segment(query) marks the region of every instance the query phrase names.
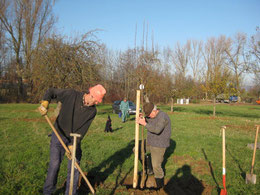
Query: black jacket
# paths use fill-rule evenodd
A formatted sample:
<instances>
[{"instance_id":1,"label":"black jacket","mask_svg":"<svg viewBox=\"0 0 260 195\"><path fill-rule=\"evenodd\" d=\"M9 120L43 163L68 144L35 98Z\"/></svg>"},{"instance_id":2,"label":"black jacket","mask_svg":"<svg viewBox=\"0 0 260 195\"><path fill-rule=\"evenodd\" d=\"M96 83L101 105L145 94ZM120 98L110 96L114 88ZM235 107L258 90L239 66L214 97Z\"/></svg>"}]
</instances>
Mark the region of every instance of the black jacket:
<instances>
[{"instance_id":1,"label":"black jacket","mask_svg":"<svg viewBox=\"0 0 260 195\"><path fill-rule=\"evenodd\" d=\"M79 92L73 89L59 89L50 88L46 92L42 100L46 100L50 103L52 99L56 99L62 103L62 106L59 114L55 122L55 128L69 140L70 144L72 144L73 140L69 133L77 133L81 135L80 141L86 134L91 123L95 117L97 112L95 106L83 106L83 95L87 92Z\"/></svg>"}]
</instances>

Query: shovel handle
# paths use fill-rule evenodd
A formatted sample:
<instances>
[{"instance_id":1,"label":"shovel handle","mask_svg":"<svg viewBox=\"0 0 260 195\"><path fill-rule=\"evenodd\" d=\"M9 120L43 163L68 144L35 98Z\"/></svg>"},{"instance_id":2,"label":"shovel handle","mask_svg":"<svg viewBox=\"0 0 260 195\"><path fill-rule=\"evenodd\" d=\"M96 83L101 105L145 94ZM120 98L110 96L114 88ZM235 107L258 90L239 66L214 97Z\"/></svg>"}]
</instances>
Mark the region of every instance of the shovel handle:
<instances>
[{"instance_id":1,"label":"shovel handle","mask_svg":"<svg viewBox=\"0 0 260 195\"><path fill-rule=\"evenodd\" d=\"M44 116L50 126L58 139L65 150L66 152L70 153L69 149L67 147L63 141L55 128L51 122L48 116L46 115Z\"/></svg>"},{"instance_id":2,"label":"shovel handle","mask_svg":"<svg viewBox=\"0 0 260 195\"><path fill-rule=\"evenodd\" d=\"M76 134L72 133L69 135L73 137L73 148L72 153L71 168L71 173L70 182L70 186L69 195L72 195L73 193L73 187L74 179L74 175L75 159L76 161L75 157L76 151L77 141L77 137L81 137L81 135L80 134Z\"/></svg>"},{"instance_id":3,"label":"shovel handle","mask_svg":"<svg viewBox=\"0 0 260 195\"><path fill-rule=\"evenodd\" d=\"M253 174L253 171L255 159L256 148L257 144L257 140L259 128L260 125L256 125L257 128L255 138L254 148L253 155L252 163L251 168L251 174Z\"/></svg>"},{"instance_id":4,"label":"shovel handle","mask_svg":"<svg viewBox=\"0 0 260 195\"><path fill-rule=\"evenodd\" d=\"M51 122L48 116L46 115L44 116L50 126L54 132L61 144L65 150L66 152L70 153L69 149L67 147L63 141L55 128ZM81 169L77 162L75 162L75 165L78 170L79 171L86 182L92 193L93 194L95 194L95 192L93 188L85 175Z\"/></svg>"},{"instance_id":5,"label":"shovel handle","mask_svg":"<svg viewBox=\"0 0 260 195\"><path fill-rule=\"evenodd\" d=\"M226 126L223 126L222 129L222 148L223 162L223 175L225 175L225 132Z\"/></svg>"}]
</instances>

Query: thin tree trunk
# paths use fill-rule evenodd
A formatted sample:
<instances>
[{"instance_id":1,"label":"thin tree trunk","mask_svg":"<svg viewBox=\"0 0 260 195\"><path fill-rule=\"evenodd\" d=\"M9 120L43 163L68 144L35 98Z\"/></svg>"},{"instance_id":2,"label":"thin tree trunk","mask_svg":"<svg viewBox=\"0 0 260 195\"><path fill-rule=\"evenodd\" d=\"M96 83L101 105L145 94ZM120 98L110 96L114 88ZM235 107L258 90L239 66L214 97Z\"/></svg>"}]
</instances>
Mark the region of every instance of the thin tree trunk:
<instances>
[{"instance_id":1,"label":"thin tree trunk","mask_svg":"<svg viewBox=\"0 0 260 195\"><path fill-rule=\"evenodd\" d=\"M173 112L173 108L174 100L175 99L171 98L171 112Z\"/></svg>"},{"instance_id":2,"label":"thin tree trunk","mask_svg":"<svg viewBox=\"0 0 260 195\"><path fill-rule=\"evenodd\" d=\"M215 114L216 116L215 112L216 114L216 106L215 101L216 103L216 97L214 97L213 102L213 116L215 119Z\"/></svg>"}]
</instances>

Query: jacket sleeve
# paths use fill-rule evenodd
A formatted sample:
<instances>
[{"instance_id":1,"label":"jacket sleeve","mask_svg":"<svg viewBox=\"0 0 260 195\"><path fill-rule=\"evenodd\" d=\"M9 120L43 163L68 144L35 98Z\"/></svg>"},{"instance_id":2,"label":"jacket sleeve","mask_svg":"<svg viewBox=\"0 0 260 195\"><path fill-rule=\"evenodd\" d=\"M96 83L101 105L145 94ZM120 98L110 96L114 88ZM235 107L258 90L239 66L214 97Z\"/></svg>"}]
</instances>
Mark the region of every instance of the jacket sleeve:
<instances>
[{"instance_id":1,"label":"jacket sleeve","mask_svg":"<svg viewBox=\"0 0 260 195\"><path fill-rule=\"evenodd\" d=\"M51 102L52 99L56 99L56 100L61 102L62 104L63 102L66 97L66 96L70 95L72 90L70 89L61 89L49 88L46 92L44 96L43 95L43 100L48 100L46 101Z\"/></svg>"},{"instance_id":2,"label":"jacket sleeve","mask_svg":"<svg viewBox=\"0 0 260 195\"><path fill-rule=\"evenodd\" d=\"M160 134L167 125L168 124L168 120L165 118L159 118L158 120L154 120L154 121L150 119L147 120L147 123L145 127L146 127L149 132L156 134Z\"/></svg>"}]
</instances>

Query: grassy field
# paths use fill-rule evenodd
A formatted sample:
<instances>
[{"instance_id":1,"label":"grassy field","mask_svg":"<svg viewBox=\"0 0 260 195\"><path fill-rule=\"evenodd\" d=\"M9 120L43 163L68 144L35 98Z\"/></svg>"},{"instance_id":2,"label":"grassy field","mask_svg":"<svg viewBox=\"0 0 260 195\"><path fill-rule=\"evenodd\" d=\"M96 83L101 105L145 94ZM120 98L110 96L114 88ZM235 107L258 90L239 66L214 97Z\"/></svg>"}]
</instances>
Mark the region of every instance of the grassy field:
<instances>
[{"instance_id":1,"label":"grassy field","mask_svg":"<svg viewBox=\"0 0 260 195\"><path fill-rule=\"evenodd\" d=\"M245 184L245 174L249 173L251 164L253 151L247 147L248 142L253 144L256 130L255 125L260 123L260 106L254 105L241 105L217 104L216 109L217 118L212 117L213 105L196 105L174 106L174 112L170 114L170 106L159 106L160 109L168 113L172 122L172 129L171 146L166 152L164 164L166 172L166 189L158 193L171 194L170 192L179 192L194 194L195 190L199 194L218 194L222 187L222 147L221 126L226 125L226 178L227 190L229 194L260 194L260 151L256 150L256 156L254 173L257 177L257 185ZM28 104L0 104L0 145L1 149L0 158L0 194L41 194L47 170L49 159L49 146L51 129L45 120L37 111L38 105ZM148 194L157 193L147 190L141 191L126 188L127 181L131 181L133 174L134 155L133 154L135 126L133 115L126 123L122 123L118 115L112 113L111 105L99 105L98 113L82 143L83 156L81 162L81 168L95 181L93 185L98 194L128 194L132 192L136 194ZM63 185L66 178L66 172L67 160L63 160L59 175L56 194L63 194ZM112 119L113 133L104 133L105 124L109 113ZM54 121L54 112L55 104L51 104L49 111L50 118Z\"/></svg>"}]
</instances>

